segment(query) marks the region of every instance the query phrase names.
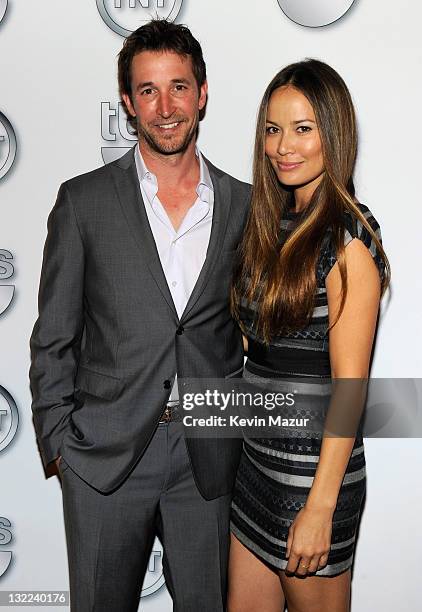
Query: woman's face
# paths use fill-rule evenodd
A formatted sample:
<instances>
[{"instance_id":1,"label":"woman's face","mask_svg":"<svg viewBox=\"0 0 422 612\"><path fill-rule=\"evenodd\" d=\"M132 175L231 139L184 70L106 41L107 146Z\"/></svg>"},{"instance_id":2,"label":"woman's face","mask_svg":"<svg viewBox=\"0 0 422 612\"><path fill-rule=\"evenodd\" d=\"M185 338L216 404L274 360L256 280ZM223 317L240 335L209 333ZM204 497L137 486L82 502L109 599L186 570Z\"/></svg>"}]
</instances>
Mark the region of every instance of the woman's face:
<instances>
[{"instance_id":1,"label":"woman's face","mask_svg":"<svg viewBox=\"0 0 422 612\"><path fill-rule=\"evenodd\" d=\"M274 91L270 97L266 121L266 128L265 151L282 184L295 188L296 204L298 195L308 202L314 190L322 179L324 168L322 150L322 146L313 108L307 98L298 90L292 86L282 86Z\"/></svg>"}]
</instances>

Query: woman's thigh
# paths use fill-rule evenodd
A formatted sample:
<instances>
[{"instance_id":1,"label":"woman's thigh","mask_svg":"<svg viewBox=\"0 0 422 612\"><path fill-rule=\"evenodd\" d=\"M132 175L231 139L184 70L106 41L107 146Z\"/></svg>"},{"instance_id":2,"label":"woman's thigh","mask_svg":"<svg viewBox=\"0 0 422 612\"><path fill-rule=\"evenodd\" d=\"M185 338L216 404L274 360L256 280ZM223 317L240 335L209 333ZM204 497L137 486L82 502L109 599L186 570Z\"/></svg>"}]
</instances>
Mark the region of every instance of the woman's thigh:
<instances>
[{"instance_id":1,"label":"woman's thigh","mask_svg":"<svg viewBox=\"0 0 422 612\"><path fill-rule=\"evenodd\" d=\"M229 567L228 612L284 612L285 602L278 571L269 567L257 557L248 549L232 534L231 538Z\"/></svg>"},{"instance_id":2,"label":"woman's thigh","mask_svg":"<svg viewBox=\"0 0 422 612\"><path fill-rule=\"evenodd\" d=\"M328 609L331 612L349 612L350 606L350 570L349 570L335 577L309 576L304 578L293 576L286 576L285 572L280 572L280 577L283 591L286 598L289 612L326 612Z\"/></svg>"}]
</instances>

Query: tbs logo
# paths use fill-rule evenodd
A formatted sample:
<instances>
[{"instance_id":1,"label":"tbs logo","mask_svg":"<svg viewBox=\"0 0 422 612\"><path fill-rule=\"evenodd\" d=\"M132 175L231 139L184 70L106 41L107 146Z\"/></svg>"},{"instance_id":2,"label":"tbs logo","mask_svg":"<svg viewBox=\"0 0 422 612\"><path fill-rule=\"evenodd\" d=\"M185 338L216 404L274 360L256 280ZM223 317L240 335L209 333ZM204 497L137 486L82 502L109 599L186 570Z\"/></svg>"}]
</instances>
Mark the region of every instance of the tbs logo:
<instances>
[{"instance_id":1,"label":"tbs logo","mask_svg":"<svg viewBox=\"0 0 422 612\"><path fill-rule=\"evenodd\" d=\"M153 550L151 554L141 593L141 598L147 597L160 589L165 583L162 567L162 562L163 550L158 538L155 542Z\"/></svg>"},{"instance_id":2,"label":"tbs logo","mask_svg":"<svg viewBox=\"0 0 422 612\"><path fill-rule=\"evenodd\" d=\"M97 8L103 20L113 31L122 36L127 37L136 29L153 18L160 18L174 21L180 11L183 0L97 0Z\"/></svg>"},{"instance_id":3,"label":"tbs logo","mask_svg":"<svg viewBox=\"0 0 422 612\"><path fill-rule=\"evenodd\" d=\"M277 0L280 7L287 17L298 24L309 27L319 27L328 25L343 17L356 0Z\"/></svg>"},{"instance_id":4,"label":"tbs logo","mask_svg":"<svg viewBox=\"0 0 422 612\"><path fill-rule=\"evenodd\" d=\"M15 133L13 127L5 115L0 112L0 180L9 172L15 160L17 147L17 143ZM0 16L1 14L1 7L0 9Z\"/></svg>"},{"instance_id":5,"label":"tbs logo","mask_svg":"<svg viewBox=\"0 0 422 612\"><path fill-rule=\"evenodd\" d=\"M103 146L101 150L103 160L105 164L109 163L119 158L130 149L137 140L137 136L129 133L127 118L122 103L118 103L113 105L109 102L101 102L101 132L103 141L110 143L116 143L112 146Z\"/></svg>"},{"instance_id":6,"label":"tbs logo","mask_svg":"<svg viewBox=\"0 0 422 612\"><path fill-rule=\"evenodd\" d=\"M6 280L12 277L14 273L14 268L12 263L13 257L11 253L4 249L0 249L0 317L5 312L12 302L14 296L15 286L7 284L3 285L2 281Z\"/></svg>"},{"instance_id":7,"label":"tbs logo","mask_svg":"<svg viewBox=\"0 0 422 612\"><path fill-rule=\"evenodd\" d=\"M9 567L12 559L12 551L3 551L1 547L6 546L12 541L12 533L10 530L11 524L9 520L4 517L0 517L0 577L3 576Z\"/></svg>"},{"instance_id":8,"label":"tbs logo","mask_svg":"<svg viewBox=\"0 0 422 612\"><path fill-rule=\"evenodd\" d=\"M6 389L0 385L0 452L4 450L12 441L17 431L19 420L19 416L16 403L14 399Z\"/></svg>"},{"instance_id":9,"label":"tbs logo","mask_svg":"<svg viewBox=\"0 0 422 612\"><path fill-rule=\"evenodd\" d=\"M0 0L0 22L1 22L5 15L7 9L8 1L9 0Z\"/></svg>"}]
</instances>

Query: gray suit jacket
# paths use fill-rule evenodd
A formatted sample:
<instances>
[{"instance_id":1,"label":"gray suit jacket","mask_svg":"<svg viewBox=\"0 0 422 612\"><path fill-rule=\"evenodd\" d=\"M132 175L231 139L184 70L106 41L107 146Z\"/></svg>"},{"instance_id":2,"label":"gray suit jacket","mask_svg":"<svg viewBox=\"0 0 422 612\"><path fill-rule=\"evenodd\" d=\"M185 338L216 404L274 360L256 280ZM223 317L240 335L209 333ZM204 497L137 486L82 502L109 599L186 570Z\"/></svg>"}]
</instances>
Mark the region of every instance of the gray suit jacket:
<instances>
[{"instance_id":1,"label":"gray suit jacket","mask_svg":"<svg viewBox=\"0 0 422 612\"><path fill-rule=\"evenodd\" d=\"M66 182L61 186L56 203L49 216L39 294L39 314L30 341L32 359L30 374L35 429L44 464L48 463L60 454L80 477L102 492L110 492L120 485L142 455L156 428L176 373L179 378L219 378L235 375L241 370L243 362L241 335L229 312L229 286L234 255L245 226L251 187L231 177L207 162L215 191L214 212L210 241L205 262L182 317L178 318L162 268L142 200L132 149L119 160ZM226 493L232 488L240 452L240 440L189 439L187 443L195 479L201 494L208 500Z\"/></svg>"}]
</instances>

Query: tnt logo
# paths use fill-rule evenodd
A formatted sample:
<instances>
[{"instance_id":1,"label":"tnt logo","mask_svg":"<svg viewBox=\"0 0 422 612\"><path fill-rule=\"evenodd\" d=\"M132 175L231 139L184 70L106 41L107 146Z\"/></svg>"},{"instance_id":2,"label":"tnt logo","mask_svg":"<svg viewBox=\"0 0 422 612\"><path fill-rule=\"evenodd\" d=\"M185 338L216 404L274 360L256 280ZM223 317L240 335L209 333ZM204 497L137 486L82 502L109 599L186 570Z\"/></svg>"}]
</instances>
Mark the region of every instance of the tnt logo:
<instances>
[{"instance_id":1,"label":"tnt logo","mask_svg":"<svg viewBox=\"0 0 422 612\"><path fill-rule=\"evenodd\" d=\"M12 540L11 524L9 520L4 517L0 517L0 577L3 576L9 567L12 559L12 551L3 551L3 546L7 546Z\"/></svg>"},{"instance_id":2,"label":"tnt logo","mask_svg":"<svg viewBox=\"0 0 422 612\"><path fill-rule=\"evenodd\" d=\"M16 403L10 393L5 388L0 385L0 452L4 450L12 441L17 431L19 419L19 416Z\"/></svg>"},{"instance_id":3,"label":"tnt logo","mask_svg":"<svg viewBox=\"0 0 422 612\"><path fill-rule=\"evenodd\" d=\"M5 312L12 302L14 296L15 286L7 284L3 285L2 282L12 277L14 273L14 267L12 263L13 255L8 251L4 249L0 249L0 317Z\"/></svg>"},{"instance_id":4,"label":"tnt logo","mask_svg":"<svg viewBox=\"0 0 422 612\"><path fill-rule=\"evenodd\" d=\"M0 180L8 173L12 166L16 157L17 143L15 133L11 124L5 115L0 112Z\"/></svg>"},{"instance_id":5,"label":"tnt logo","mask_svg":"<svg viewBox=\"0 0 422 612\"><path fill-rule=\"evenodd\" d=\"M320 27L328 25L340 19L351 7L356 0L277 0L280 7L288 18L300 25L311 27Z\"/></svg>"},{"instance_id":6,"label":"tnt logo","mask_svg":"<svg viewBox=\"0 0 422 612\"><path fill-rule=\"evenodd\" d=\"M7 10L8 2L8 0L0 0L0 23L4 17Z\"/></svg>"},{"instance_id":7,"label":"tnt logo","mask_svg":"<svg viewBox=\"0 0 422 612\"><path fill-rule=\"evenodd\" d=\"M119 158L130 149L137 140L137 136L132 134L129 130L127 119L122 103L113 104L109 102L101 102L101 132L103 141L107 143L115 143L111 146L102 146L101 152L104 163L109 163Z\"/></svg>"},{"instance_id":8,"label":"tnt logo","mask_svg":"<svg viewBox=\"0 0 422 612\"><path fill-rule=\"evenodd\" d=\"M153 18L161 18L171 21L175 20L181 8L183 0L97 0L97 8L103 20L113 31L122 36L127 37L136 29Z\"/></svg>"},{"instance_id":9,"label":"tnt logo","mask_svg":"<svg viewBox=\"0 0 422 612\"><path fill-rule=\"evenodd\" d=\"M142 598L149 596L159 590L165 583L162 567L162 563L163 549L158 539L156 539L150 558L148 567L142 588L141 597Z\"/></svg>"}]
</instances>

